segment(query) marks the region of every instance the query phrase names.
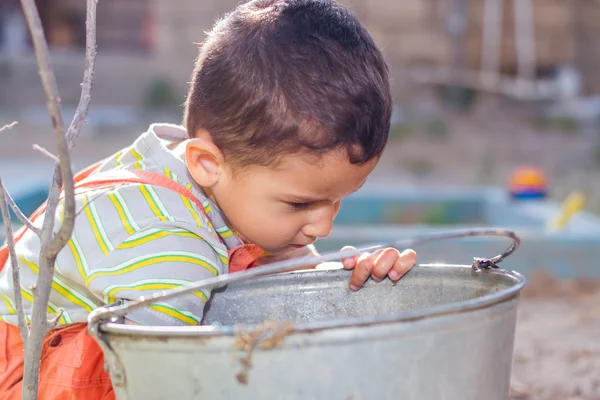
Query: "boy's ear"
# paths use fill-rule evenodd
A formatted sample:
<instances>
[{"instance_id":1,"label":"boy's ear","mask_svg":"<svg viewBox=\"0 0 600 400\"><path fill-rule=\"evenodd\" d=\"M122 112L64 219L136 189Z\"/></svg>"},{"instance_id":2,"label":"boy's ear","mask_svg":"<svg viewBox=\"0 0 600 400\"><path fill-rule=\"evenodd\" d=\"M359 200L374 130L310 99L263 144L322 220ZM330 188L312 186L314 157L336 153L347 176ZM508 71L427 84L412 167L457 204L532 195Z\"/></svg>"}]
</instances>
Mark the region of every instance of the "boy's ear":
<instances>
[{"instance_id":1,"label":"boy's ear","mask_svg":"<svg viewBox=\"0 0 600 400\"><path fill-rule=\"evenodd\" d=\"M222 171L222 167L224 159L223 154L211 140L207 138L194 138L187 141L185 158L188 169L193 178L200 186L208 188L216 184Z\"/></svg>"}]
</instances>

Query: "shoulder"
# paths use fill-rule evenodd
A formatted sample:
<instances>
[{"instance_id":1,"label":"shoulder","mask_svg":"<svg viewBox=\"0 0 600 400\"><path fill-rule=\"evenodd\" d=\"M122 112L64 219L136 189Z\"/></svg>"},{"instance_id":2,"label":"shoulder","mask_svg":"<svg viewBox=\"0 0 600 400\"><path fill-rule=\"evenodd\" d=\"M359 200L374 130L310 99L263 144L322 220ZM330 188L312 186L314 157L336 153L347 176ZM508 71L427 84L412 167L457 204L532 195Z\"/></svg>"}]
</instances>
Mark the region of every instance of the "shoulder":
<instances>
[{"instance_id":1,"label":"shoulder","mask_svg":"<svg viewBox=\"0 0 600 400\"><path fill-rule=\"evenodd\" d=\"M220 241L219 235L205 211L187 197L167 188L148 184L135 184L119 185L112 188L77 195L77 206L76 230L89 232L88 226L98 236L105 237L115 244L132 237L147 229L169 229L175 227L189 231L211 243L216 243Z\"/></svg>"}]
</instances>

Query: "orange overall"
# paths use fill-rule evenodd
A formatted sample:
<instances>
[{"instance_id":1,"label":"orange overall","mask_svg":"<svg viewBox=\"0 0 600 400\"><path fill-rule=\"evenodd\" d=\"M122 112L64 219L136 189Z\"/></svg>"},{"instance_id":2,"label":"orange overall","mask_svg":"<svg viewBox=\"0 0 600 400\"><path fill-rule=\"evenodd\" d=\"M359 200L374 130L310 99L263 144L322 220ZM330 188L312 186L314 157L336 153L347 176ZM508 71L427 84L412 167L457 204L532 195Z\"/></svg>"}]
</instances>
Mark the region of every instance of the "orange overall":
<instances>
[{"instance_id":1,"label":"orange overall","mask_svg":"<svg viewBox=\"0 0 600 400\"><path fill-rule=\"evenodd\" d=\"M45 400L101 400L115 399L110 377L104 368L104 357L99 345L88 335L86 323L78 323L60 327L48 332L43 343L39 383L38 398ZM115 185L129 183L150 184L167 188L187 197L198 206L200 210L205 210L199 200L183 186L160 174L142 170L128 171L117 171L91 175L101 166L101 162L88 167L75 176L75 187L77 192L111 187ZM15 400L21 398L24 361L24 350L19 327L0 321L0 400ZM247 244L235 248L229 251L229 271L234 272L253 267L263 251L257 245ZM0 270L4 267L9 257L7 245L5 245L0 248ZM31 220L38 218L46 209L44 204L31 216ZM23 227L15 233L15 241L20 240L27 228Z\"/></svg>"}]
</instances>

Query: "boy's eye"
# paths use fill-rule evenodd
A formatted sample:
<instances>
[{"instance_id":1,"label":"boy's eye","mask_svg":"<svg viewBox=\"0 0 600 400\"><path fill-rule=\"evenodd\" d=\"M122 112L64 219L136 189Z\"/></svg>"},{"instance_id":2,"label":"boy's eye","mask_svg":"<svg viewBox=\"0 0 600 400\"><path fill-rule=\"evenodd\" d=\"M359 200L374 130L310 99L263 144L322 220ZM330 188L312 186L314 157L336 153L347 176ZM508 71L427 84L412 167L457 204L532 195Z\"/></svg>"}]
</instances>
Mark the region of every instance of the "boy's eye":
<instances>
[{"instance_id":1,"label":"boy's eye","mask_svg":"<svg viewBox=\"0 0 600 400\"><path fill-rule=\"evenodd\" d=\"M289 203L288 203L290 207L296 210L302 210L308 208L309 204L310 203L303 203L291 202Z\"/></svg>"}]
</instances>

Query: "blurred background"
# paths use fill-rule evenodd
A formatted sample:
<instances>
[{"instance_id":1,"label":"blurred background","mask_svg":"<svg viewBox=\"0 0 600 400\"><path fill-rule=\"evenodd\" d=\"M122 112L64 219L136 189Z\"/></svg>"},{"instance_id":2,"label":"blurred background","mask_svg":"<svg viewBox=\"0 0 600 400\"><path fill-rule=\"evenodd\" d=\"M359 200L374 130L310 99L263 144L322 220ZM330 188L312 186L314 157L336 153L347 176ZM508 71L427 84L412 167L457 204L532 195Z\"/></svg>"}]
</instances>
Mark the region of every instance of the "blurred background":
<instances>
[{"instance_id":1,"label":"blurred background","mask_svg":"<svg viewBox=\"0 0 600 400\"><path fill-rule=\"evenodd\" d=\"M323 240L322 249L336 248L349 242L370 242L443 227L492 225L516 228L524 240L509 266L532 278L520 311L513 376L512 399L600 399L600 286L593 278L599 278L600 234L600 88L600 0L342 0L365 25L384 52L390 67L395 105L390 143L382 160L362 193L343 206L331 239ZM98 0L98 56L89 118L71 155L78 169L127 145L153 122L181 122L182 107L197 47L216 19L237 5L233 0ZM31 147L34 143L54 152L54 144L36 60L18 0L0 0L0 126L18 120L18 125L0 136L0 174L27 214L46 197L52 162ZM85 47L85 0L36 0L51 49L66 122L71 118L79 98ZM476 241L419 250L421 260L469 263L472 257L497 251Z\"/></svg>"},{"instance_id":2,"label":"blurred background","mask_svg":"<svg viewBox=\"0 0 600 400\"><path fill-rule=\"evenodd\" d=\"M504 184L517 166L525 164L540 166L550 181L549 195L561 201L573 190L584 190L588 197L587 208L600 212L600 152L598 123L600 111L600 78L595 68L600 62L600 2L589 0L439 0L345 0L381 46L390 65L396 108L392 132L393 142L377 175L406 184L456 184L473 185ZM98 6L98 59L90 113L75 158L95 158L119 148L153 121L181 122L181 110L197 46L216 18L236 6L233 0L100 0ZM49 120L36 64L18 0L0 0L0 121L19 120L19 125L4 137L0 157L40 157L31 150L31 141L44 142ZM65 116L71 116L79 98L85 40L85 1L75 0L37 0L48 41L51 46Z\"/></svg>"}]
</instances>

